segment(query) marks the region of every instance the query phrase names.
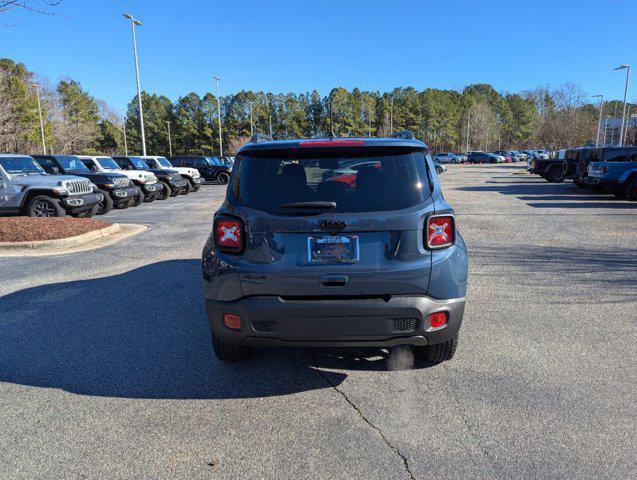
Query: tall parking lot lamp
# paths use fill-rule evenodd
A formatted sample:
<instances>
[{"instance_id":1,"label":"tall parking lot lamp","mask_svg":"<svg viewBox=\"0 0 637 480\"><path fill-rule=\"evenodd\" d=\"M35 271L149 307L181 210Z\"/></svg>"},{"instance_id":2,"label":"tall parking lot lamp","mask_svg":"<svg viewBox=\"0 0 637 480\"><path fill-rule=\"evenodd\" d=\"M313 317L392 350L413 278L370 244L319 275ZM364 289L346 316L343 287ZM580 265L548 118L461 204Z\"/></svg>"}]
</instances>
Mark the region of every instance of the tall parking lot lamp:
<instances>
[{"instance_id":1,"label":"tall parking lot lamp","mask_svg":"<svg viewBox=\"0 0 637 480\"><path fill-rule=\"evenodd\" d=\"M623 146L624 141L625 139L624 130L626 119L627 99L628 85L629 81L630 65L626 64L623 64L613 70L621 70L626 69L626 77L624 98L622 119L620 133L619 142L619 146Z\"/></svg>"},{"instance_id":2,"label":"tall parking lot lamp","mask_svg":"<svg viewBox=\"0 0 637 480\"><path fill-rule=\"evenodd\" d=\"M220 102L219 87L220 77L216 76L212 77L216 80L217 107L218 113L218 129L219 141L220 157L223 157L222 138L222 130L221 121L222 123L221 112Z\"/></svg>"},{"instance_id":3,"label":"tall parking lot lamp","mask_svg":"<svg viewBox=\"0 0 637 480\"><path fill-rule=\"evenodd\" d=\"M38 84L33 83L35 84L33 84L36 89L36 93L38 106L41 135L42 144L43 152L46 156L46 150L45 135L44 128L42 111L40 95L39 90L39 84Z\"/></svg>"},{"instance_id":4,"label":"tall parking lot lamp","mask_svg":"<svg viewBox=\"0 0 637 480\"><path fill-rule=\"evenodd\" d=\"M142 151L143 156L146 156L146 150L145 135L143 115L141 92L139 74L138 57L137 52L136 39L135 26L141 26L141 22L133 17L131 14L126 13L122 15L131 21L135 67L138 101L140 124Z\"/></svg>"},{"instance_id":5,"label":"tall parking lot lamp","mask_svg":"<svg viewBox=\"0 0 637 480\"><path fill-rule=\"evenodd\" d=\"M594 95L591 97L596 98L600 98L599 109L599 114L598 125L596 142L596 146L599 146L600 140L601 125L602 119L603 99L603 95L599 94L601 95Z\"/></svg>"}]
</instances>

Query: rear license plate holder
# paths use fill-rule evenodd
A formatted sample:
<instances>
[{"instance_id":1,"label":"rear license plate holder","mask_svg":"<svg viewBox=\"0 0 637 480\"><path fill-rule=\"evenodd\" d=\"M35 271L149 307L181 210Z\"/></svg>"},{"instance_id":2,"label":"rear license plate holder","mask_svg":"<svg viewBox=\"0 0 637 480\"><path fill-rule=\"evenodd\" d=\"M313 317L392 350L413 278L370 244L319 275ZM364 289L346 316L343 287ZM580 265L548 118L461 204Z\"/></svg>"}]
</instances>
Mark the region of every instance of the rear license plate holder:
<instances>
[{"instance_id":1,"label":"rear license plate holder","mask_svg":"<svg viewBox=\"0 0 637 480\"><path fill-rule=\"evenodd\" d=\"M308 263L315 264L349 264L359 262L359 240L358 236L344 235L323 235L321 236L312 236L308 237Z\"/></svg>"}]
</instances>

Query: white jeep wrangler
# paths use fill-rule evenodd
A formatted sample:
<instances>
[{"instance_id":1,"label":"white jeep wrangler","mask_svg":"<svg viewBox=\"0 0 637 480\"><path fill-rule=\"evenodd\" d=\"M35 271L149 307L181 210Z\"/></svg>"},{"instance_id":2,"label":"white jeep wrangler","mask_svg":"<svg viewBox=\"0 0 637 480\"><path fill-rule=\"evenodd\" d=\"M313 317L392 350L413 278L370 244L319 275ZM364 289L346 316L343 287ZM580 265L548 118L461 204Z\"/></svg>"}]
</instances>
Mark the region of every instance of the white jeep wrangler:
<instances>
[{"instance_id":1,"label":"white jeep wrangler","mask_svg":"<svg viewBox=\"0 0 637 480\"><path fill-rule=\"evenodd\" d=\"M87 168L93 172L112 172L126 175L140 190L139 195L132 206L137 206L144 202L153 202L162 191L163 187L158 183L158 179L152 172L139 170L123 170L111 157L105 156L88 156L80 155L78 157Z\"/></svg>"}]
</instances>

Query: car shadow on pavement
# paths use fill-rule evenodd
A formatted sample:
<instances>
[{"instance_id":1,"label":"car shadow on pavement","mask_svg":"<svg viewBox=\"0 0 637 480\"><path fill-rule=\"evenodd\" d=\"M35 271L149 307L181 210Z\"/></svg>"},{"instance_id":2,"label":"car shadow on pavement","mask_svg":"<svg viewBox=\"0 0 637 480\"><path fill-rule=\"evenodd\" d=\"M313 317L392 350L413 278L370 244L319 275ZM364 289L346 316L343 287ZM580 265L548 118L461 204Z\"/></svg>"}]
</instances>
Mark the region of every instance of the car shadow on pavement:
<instances>
[{"instance_id":1,"label":"car shadow on pavement","mask_svg":"<svg viewBox=\"0 0 637 480\"><path fill-rule=\"evenodd\" d=\"M252 357L241 363L227 364L218 361L212 351L209 328L204 309L199 260L171 260L151 264L112 276L37 286L0 297L0 382L59 389L82 395L134 398L188 399L211 398L223 399L277 396L325 388L342 383L348 375L338 372L329 372L329 383L315 365L328 365L333 368L359 369L361 364L350 355L340 356L327 349L258 349ZM383 351L373 349L363 361L367 369L388 370Z\"/></svg>"},{"instance_id":2,"label":"car shadow on pavement","mask_svg":"<svg viewBox=\"0 0 637 480\"><path fill-rule=\"evenodd\" d=\"M456 190L471 192L494 192L502 194L515 196L532 207L539 208L608 208L612 209L636 207L635 203L618 199L609 194L600 193L587 189L579 188L569 183L555 184L539 181L535 182L527 181L505 182L493 182L489 185L460 187Z\"/></svg>"}]
</instances>

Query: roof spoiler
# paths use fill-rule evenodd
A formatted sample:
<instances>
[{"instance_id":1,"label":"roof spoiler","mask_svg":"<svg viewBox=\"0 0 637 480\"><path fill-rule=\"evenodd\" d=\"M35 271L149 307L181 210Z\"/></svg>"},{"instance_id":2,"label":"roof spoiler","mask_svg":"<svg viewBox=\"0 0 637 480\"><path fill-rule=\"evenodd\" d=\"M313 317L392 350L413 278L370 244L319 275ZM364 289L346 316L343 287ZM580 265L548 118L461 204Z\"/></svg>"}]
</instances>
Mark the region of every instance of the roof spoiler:
<instances>
[{"instance_id":1,"label":"roof spoiler","mask_svg":"<svg viewBox=\"0 0 637 480\"><path fill-rule=\"evenodd\" d=\"M402 130L392 134L390 137L393 138L397 138L407 140L414 140L415 138L414 132L410 130Z\"/></svg>"}]
</instances>

